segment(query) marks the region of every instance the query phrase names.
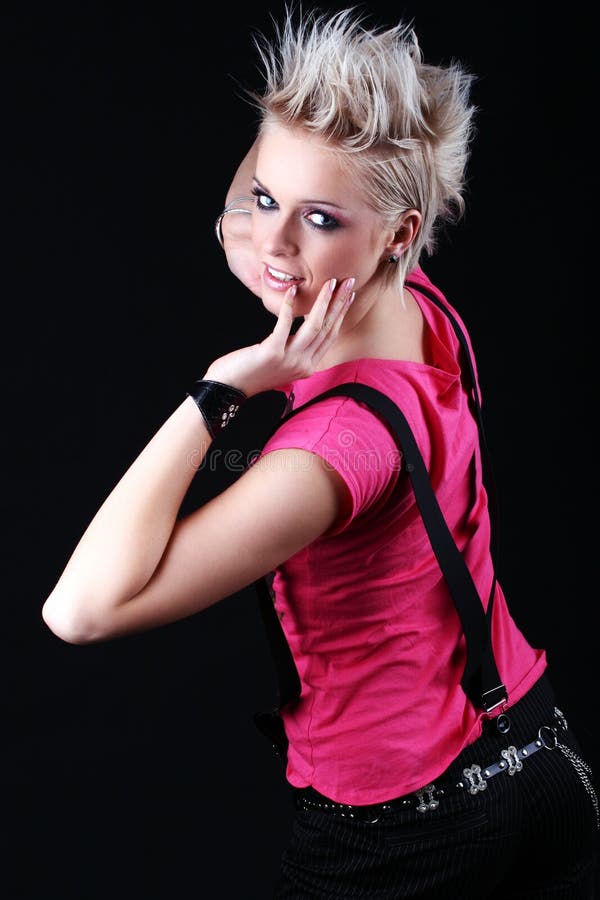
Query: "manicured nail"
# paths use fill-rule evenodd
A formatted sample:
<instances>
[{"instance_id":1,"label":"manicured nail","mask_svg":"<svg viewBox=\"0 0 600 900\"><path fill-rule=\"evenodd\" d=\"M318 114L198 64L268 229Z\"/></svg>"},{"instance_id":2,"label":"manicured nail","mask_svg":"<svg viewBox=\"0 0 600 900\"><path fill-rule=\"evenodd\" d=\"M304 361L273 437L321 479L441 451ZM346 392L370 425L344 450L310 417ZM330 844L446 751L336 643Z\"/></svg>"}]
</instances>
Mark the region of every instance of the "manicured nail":
<instances>
[{"instance_id":1,"label":"manicured nail","mask_svg":"<svg viewBox=\"0 0 600 900\"><path fill-rule=\"evenodd\" d=\"M337 284L337 280L336 278L332 278L329 283L329 288L330 296L334 291Z\"/></svg>"},{"instance_id":2,"label":"manicured nail","mask_svg":"<svg viewBox=\"0 0 600 900\"><path fill-rule=\"evenodd\" d=\"M356 279L353 277L349 279L348 279L345 286L345 289L348 295L352 292L355 284Z\"/></svg>"},{"instance_id":3,"label":"manicured nail","mask_svg":"<svg viewBox=\"0 0 600 900\"><path fill-rule=\"evenodd\" d=\"M347 304L348 306L352 304L355 298L356 294L356 292L353 292L349 298L347 302Z\"/></svg>"},{"instance_id":4,"label":"manicured nail","mask_svg":"<svg viewBox=\"0 0 600 900\"><path fill-rule=\"evenodd\" d=\"M297 285L295 284L288 289L287 294L288 301L291 303L293 300L296 294L297 290Z\"/></svg>"}]
</instances>

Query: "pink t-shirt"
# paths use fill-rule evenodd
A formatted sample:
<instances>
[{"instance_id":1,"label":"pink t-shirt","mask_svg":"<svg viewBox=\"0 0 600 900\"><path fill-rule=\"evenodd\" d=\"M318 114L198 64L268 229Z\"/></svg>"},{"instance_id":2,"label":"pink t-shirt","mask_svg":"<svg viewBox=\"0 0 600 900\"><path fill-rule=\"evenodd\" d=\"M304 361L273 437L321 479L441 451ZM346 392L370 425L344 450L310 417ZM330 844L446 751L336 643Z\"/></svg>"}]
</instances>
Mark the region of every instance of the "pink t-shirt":
<instances>
[{"instance_id":1,"label":"pink t-shirt","mask_svg":"<svg viewBox=\"0 0 600 900\"><path fill-rule=\"evenodd\" d=\"M463 748L481 734L482 714L471 705L460 685L465 662L465 644L457 614L426 533L394 439L376 412L349 397L334 397L315 404L291 418L265 443L261 455L280 448L302 448L320 456L342 476L351 494L352 508L345 519L276 569L273 581L276 607L300 675L302 690L298 704L282 713L289 742L286 778L296 787L310 786L339 803L362 804L378 802L419 789L439 776ZM458 341L446 315L416 289L411 290L425 317L429 364L387 359L363 358L342 363L280 388L293 396L294 409L324 390L343 382L364 382L388 394L405 414L424 458L436 496L486 607L491 585L490 532L486 492L482 484L478 431L460 378ZM546 668L546 652L529 644L508 612L502 589L497 587L493 613L493 643L498 670L513 704L526 693ZM430 287L444 300L419 267L408 278Z\"/></svg>"}]
</instances>

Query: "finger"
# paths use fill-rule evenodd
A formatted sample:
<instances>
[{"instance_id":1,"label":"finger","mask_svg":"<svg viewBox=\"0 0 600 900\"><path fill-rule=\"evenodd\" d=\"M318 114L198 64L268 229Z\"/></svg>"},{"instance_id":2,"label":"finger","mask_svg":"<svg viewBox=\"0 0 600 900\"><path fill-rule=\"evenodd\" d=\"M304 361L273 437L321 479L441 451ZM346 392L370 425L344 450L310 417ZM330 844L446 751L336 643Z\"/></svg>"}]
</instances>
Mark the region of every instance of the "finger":
<instances>
[{"instance_id":1,"label":"finger","mask_svg":"<svg viewBox=\"0 0 600 900\"><path fill-rule=\"evenodd\" d=\"M289 337L294 318L294 301L297 290L297 285L292 285L286 292L280 308L276 323L272 333L272 338L277 346L285 347L286 342Z\"/></svg>"},{"instance_id":2,"label":"finger","mask_svg":"<svg viewBox=\"0 0 600 900\"><path fill-rule=\"evenodd\" d=\"M302 352L311 345L314 340L319 337L327 310L335 289L337 281L334 277L326 282L321 289L310 311L304 318L304 322L296 333L294 338L296 349Z\"/></svg>"},{"instance_id":3,"label":"finger","mask_svg":"<svg viewBox=\"0 0 600 900\"><path fill-rule=\"evenodd\" d=\"M348 307L348 301L352 295L355 282L354 278L344 279L334 297L330 302L323 319L319 330L314 336L309 345L310 350L314 352L318 351L324 341L331 343L330 336L332 331L339 322L340 326Z\"/></svg>"},{"instance_id":4,"label":"finger","mask_svg":"<svg viewBox=\"0 0 600 900\"><path fill-rule=\"evenodd\" d=\"M312 362L317 363L324 354L331 346L337 338L346 314L356 295L353 291L350 296L346 298L342 304L342 309L335 317L330 327L323 326L322 339L318 344L313 345Z\"/></svg>"}]
</instances>

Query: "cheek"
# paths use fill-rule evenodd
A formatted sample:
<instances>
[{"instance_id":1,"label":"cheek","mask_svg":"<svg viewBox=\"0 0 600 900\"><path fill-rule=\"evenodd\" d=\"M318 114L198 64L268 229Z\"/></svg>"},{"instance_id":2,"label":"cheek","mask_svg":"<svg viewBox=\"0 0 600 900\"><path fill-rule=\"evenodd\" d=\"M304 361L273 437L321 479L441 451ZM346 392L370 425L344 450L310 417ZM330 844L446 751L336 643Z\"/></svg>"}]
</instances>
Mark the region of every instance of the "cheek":
<instances>
[{"instance_id":1,"label":"cheek","mask_svg":"<svg viewBox=\"0 0 600 900\"><path fill-rule=\"evenodd\" d=\"M376 264L376 259L365 247L363 242L344 239L337 241L330 241L327 251L322 254L319 274L323 275L322 281L329 277L335 277L340 281L351 276L357 279L357 286L369 279Z\"/></svg>"},{"instance_id":2,"label":"cheek","mask_svg":"<svg viewBox=\"0 0 600 900\"><path fill-rule=\"evenodd\" d=\"M371 241L368 234L364 240L354 242L351 249L350 264L353 271L352 273L357 280L357 289L371 279L377 272L381 264L382 256L382 250Z\"/></svg>"},{"instance_id":3,"label":"cheek","mask_svg":"<svg viewBox=\"0 0 600 900\"><path fill-rule=\"evenodd\" d=\"M342 278L347 276L348 268L356 263L357 253L357 248L342 234L338 237L335 233L328 236L320 236L320 240L316 241L312 244L311 251L307 251L307 257L311 269L314 276L320 279L322 283L331 277Z\"/></svg>"}]
</instances>

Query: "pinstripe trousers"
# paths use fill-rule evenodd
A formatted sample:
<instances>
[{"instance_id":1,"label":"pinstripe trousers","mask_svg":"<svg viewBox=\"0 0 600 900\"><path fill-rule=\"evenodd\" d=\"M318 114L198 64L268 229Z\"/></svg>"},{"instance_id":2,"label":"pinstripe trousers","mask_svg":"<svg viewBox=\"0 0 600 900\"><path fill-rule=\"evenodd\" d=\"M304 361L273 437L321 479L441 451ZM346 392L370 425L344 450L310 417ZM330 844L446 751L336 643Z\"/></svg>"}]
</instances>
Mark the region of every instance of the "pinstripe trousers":
<instances>
[{"instance_id":1,"label":"pinstripe trousers","mask_svg":"<svg viewBox=\"0 0 600 900\"><path fill-rule=\"evenodd\" d=\"M485 789L473 795L464 789L441 798L438 807L425 813L417 811L415 803L387 813L374 822L356 820L298 802L290 843L283 855L280 880L274 894L275 900L311 900L319 898L353 898L359 900L399 900L405 898L468 900L518 900L593 900L599 829L598 802L592 776L571 726L559 734L559 747L539 750L511 777L506 770L490 779ZM464 768L473 765L490 766L508 745L524 746L535 739L541 725L555 725L555 698L547 674L509 712L512 727L506 736L491 728L461 753L441 779L458 781Z\"/></svg>"}]
</instances>

